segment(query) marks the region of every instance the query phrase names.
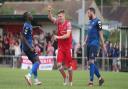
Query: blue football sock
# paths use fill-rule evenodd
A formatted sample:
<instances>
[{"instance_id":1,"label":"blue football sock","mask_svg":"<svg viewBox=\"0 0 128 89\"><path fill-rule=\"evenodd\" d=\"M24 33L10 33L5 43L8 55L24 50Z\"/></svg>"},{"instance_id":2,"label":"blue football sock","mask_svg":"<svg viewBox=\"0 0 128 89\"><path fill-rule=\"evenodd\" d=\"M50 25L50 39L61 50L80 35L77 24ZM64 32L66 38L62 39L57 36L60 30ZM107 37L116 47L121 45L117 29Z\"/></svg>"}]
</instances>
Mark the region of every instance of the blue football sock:
<instances>
[{"instance_id":1,"label":"blue football sock","mask_svg":"<svg viewBox=\"0 0 128 89\"><path fill-rule=\"evenodd\" d=\"M34 74L34 79L37 79L37 71L36 71L32 74Z\"/></svg>"},{"instance_id":2,"label":"blue football sock","mask_svg":"<svg viewBox=\"0 0 128 89\"><path fill-rule=\"evenodd\" d=\"M95 74L99 79L101 76L98 69L96 65L95 66Z\"/></svg>"},{"instance_id":3,"label":"blue football sock","mask_svg":"<svg viewBox=\"0 0 128 89\"><path fill-rule=\"evenodd\" d=\"M39 62L35 62L32 67L32 68L29 73L32 75L33 73L35 79L36 77L37 79L37 71L39 66Z\"/></svg>"},{"instance_id":4,"label":"blue football sock","mask_svg":"<svg viewBox=\"0 0 128 89\"><path fill-rule=\"evenodd\" d=\"M90 64L90 81L93 81L94 77L95 65L94 64Z\"/></svg>"}]
</instances>

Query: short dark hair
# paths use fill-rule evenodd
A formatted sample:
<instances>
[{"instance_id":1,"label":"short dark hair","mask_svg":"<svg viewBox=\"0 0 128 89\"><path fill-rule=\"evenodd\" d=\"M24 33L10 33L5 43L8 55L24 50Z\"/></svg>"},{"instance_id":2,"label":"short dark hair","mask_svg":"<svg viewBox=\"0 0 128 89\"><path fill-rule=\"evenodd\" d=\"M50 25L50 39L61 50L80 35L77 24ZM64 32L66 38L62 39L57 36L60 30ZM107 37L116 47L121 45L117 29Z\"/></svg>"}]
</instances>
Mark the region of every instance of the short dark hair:
<instances>
[{"instance_id":1,"label":"short dark hair","mask_svg":"<svg viewBox=\"0 0 128 89\"><path fill-rule=\"evenodd\" d=\"M62 9L58 11L57 14L64 13L66 12Z\"/></svg>"},{"instance_id":2,"label":"short dark hair","mask_svg":"<svg viewBox=\"0 0 128 89\"><path fill-rule=\"evenodd\" d=\"M29 12L25 12L23 15L23 19L26 21L31 13Z\"/></svg>"},{"instance_id":3,"label":"short dark hair","mask_svg":"<svg viewBox=\"0 0 128 89\"><path fill-rule=\"evenodd\" d=\"M25 12L23 15L23 19L26 20L28 16L28 12Z\"/></svg>"},{"instance_id":4,"label":"short dark hair","mask_svg":"<svg viewBox=\"0 0 128 89\"><path fill-rule=\"evenodd\" d=\"M95 14L95 8L91 7L87 10L89 10Z\"/></svg>"}]
</instances>

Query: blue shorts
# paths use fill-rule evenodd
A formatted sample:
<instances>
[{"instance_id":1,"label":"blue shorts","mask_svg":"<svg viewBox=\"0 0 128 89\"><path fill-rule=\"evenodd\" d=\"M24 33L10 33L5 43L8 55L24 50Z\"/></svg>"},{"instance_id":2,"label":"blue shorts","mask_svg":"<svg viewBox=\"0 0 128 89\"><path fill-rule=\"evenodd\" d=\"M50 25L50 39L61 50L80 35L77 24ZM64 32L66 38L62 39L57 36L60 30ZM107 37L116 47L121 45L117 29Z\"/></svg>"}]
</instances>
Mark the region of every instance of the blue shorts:
<instances>
[{"instance_id":1,"label":"blue shorts","mask_svg":"<svg viewBox=\"0 0 128 89\"><path fill-rule=\"evenodd\" d=\"M93 45L89 46L91 45L87 45L87 56L88 60L95 60L95 57L97 57L98 49L98 47L96 46L91 46Z\"/></svg>"},{"instance_id":2,"label":"blue shorts","mask_svg":"<svg viewBox=\"0 0 128 89\"><path fill-rule=\"evenodd\" d=\"M36 60L35 58L38 56L36 52L32 52L28 50L29 51L24 51L24 52L28 58L33 64Z\"/></svg>"}]
</instances>

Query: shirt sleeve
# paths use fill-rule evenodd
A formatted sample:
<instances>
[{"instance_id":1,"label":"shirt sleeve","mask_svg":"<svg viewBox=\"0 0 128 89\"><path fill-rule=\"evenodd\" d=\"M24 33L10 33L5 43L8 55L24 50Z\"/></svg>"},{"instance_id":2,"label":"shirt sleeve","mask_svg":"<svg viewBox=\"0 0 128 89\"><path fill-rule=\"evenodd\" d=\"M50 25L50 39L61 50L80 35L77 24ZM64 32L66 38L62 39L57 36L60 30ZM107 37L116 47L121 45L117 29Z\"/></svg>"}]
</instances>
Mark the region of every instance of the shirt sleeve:
<instances>
[{"instance_id":1,"label":"shirt sleeve","mask_svg":"<svg viewBox=\"0 0 128 89\"><path fill-rule=\"evenodd\" d=\"M67 25L67 31L71 31L72 28L71 23L72 22L68 22Z\"/></svg>"},{"instance_id":2,"label":"shirt sleeve","mask_svg":"<svg viewBox=\"0 0 128 89\"><path fill-rule=\"evenodd\" d=\"M98 31L101 31L102 29L102 23L99 19L97 23Z\"/></svg>"},{"instance_id":3,"label":"shirt sleeve","mask_svg":"<svg viewBox=\"0 0 128 89\"><path fill-rule=\"evenodd\" d=\"M30 26L24 25L23 32L24 35L27 35L30 28L28 27Z\"/></svg>"}]
</instances>

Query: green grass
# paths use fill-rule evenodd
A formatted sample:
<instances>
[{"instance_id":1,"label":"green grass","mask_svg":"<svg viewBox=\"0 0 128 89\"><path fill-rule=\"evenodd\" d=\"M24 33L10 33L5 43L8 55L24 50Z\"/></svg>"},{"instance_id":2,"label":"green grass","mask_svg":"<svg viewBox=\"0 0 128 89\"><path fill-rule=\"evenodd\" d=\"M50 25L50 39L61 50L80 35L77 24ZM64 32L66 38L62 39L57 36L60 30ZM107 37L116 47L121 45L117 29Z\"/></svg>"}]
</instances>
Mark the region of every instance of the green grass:
<instances>
[{"instance_id":1,"label":"green grass","mask_svg":"<svg viewBox=\"0 0 128 89\"><path fill-rule=\"evenodd\" d=\"M97 78L95 78L94 85L94 87L91 87L91 88L87 86L88 81L89 77L88 78L89 73L86 71L74 71L74 79L72 88L71 86L63 86L63 83L62 78L59 73L58 71L40 71L39 74L39 78L43 83L42 85L38 86L32 85L31 87L27 85L25 80L24 77L24 76L27 72L27 70L16 69L4 68L0 68L0 89L128 89L128 73L122 73L106 72L102 72L103 77L104 75L105 80L105 84L101 87L98 86Z\"/></svg>"}]
</instances>

